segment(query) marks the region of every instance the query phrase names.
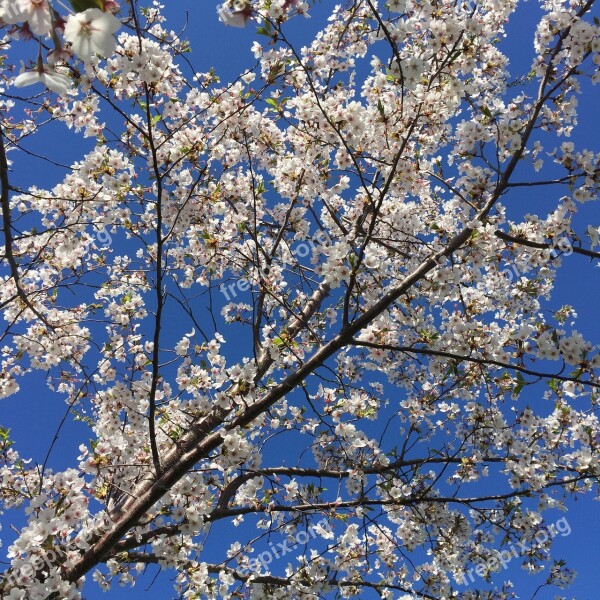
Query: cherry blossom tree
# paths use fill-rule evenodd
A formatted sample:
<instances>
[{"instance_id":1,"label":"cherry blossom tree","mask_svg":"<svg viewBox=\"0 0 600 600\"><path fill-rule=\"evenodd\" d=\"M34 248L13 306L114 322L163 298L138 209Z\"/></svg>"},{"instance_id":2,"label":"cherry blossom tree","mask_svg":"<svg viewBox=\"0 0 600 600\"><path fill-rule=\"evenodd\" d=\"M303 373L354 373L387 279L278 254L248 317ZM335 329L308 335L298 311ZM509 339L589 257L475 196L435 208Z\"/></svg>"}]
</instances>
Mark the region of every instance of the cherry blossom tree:
<instances>
[{"instance_id":1,"label":"cherry blossom tree","mask_svg":"<svg viewBox=\"0 0 600 600\"><path fill-rule=\"evenodd\" d=\"M159 3L78 0L68 7L49 0L4 0L0 102L0 175L4 249L0 297L3 314L0 396L23 395L43 381L56 412L89 428L69 469L54 469L53 456L22 456L6 422L0 430L4 550L11 561L0 582L2 599L81 598L87 586L133 584L149 564L170 572L179 598L280 598L357 597L500 600L515 596L502 574L509 558L538 574L540 585L564 587L573 579L568 565L552 558L552 510L565 508L569 498L598 491L600 346L583 335L573 307L556 304L555 278L576 261L587 261L593 277L599 242L598 226L579 227L574 215L598 194L600 154L568 139L577 124L578 104L599 78L600 38L592 0L543 0L534 40L513 40L536 49L530 72L509 74L504 34L517 7L517 0L350 0L333 7L317 35L299 45L294 34L316 8L298 0L234 0L217 7L222 26L247 27L257 34L250 50L256 65L225 82L169 23ZM49 186L20 167L30 139L43 138L48 127L59 127L67 144L87 149L66 171L47 154L54 180ZM543 214L531 214L520 199L526 189L542 189L547 201Z\"/></svg>"}]
</instances>

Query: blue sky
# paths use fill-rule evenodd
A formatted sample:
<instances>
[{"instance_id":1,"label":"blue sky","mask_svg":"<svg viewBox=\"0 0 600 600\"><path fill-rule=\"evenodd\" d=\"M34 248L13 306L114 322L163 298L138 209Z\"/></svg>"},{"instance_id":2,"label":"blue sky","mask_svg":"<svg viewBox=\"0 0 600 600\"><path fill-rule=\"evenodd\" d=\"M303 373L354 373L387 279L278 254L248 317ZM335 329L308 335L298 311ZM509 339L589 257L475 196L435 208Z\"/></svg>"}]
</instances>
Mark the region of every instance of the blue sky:
<instances>
[{"instance_id":1,"label":"blue sky","mask_svg":"<svg viewBox=\"0 0 600 600\"><path fill-rule=\"evenodd\" d=\"M190 39L192 46L191 60L198 71L207 71L213 66L225 83L256 62L248 50L255 36L253 28L243 30L224 27L217 19L215 3L195 0L178 0L166 12L172 16L171 28L177 30L187 22L185 35ZM21 455L42 459L66 407L57 405L41 381L33 386L22 386L22 392L1 402L1 424L12 428L12 436ZM600 521L598 517L598 503L589 498L570 503L570 512L566 515L571 529L570 535L556 538L554 556L565 558L579 574L575 584L564 595L580 600L597 599L597 558L600 553ZM600 281L598 268L584 257L575 255L566 258L567 268L561 270L553 303L556 307L566 303L574 305L579 316L580 328L588 339L600 341L600 322L597 316ZM523 75L529 70L532 56L532 35L538 13L536 1L528 0L513 18L509 29L510 41L503 46L510 58L513 76ZM89 600L108 597L112 598L173 597L171 584L165 576L153 582L157 567L150 567L134 588L116 588L104 595L93 585L86 586L85 597ZM69 424L64 429L50 462L56 469L71 466L79 444L87 439L88 430L78 424ZM585 125L596 117L598 89L589 88L581 101L580 125L573 137L582 145L596 148L600 131ZM510 213L537 212L541 214L556 203L554 197L548 198L542 188L513 194L505 201ZM57 180L56 171L28 158L14 156L15 179L31 183L32 171L38 185L50 185ZM312 20L296 19L290 26L291 35L300 40L319 29L323 21L321 16L327 14L330 4L324 1L314 7ZM533 580L521 572L514 561L499 577L509 573L519 597L530 598L535 588ZM600 226L600 211L595 203L583 207L576 220L582 233L588 223ZM81 156L83 148L65 144L55 149L60 161L68 164ZM207 555L216 554L225 537L235 535L236 529L224 528L221 535L211 538L205 549ZM541 591L536 597L540 600L551 600L558 591ZM39 140L40 147L50 142L50 137ZM555 521L564 515L556 513ZM67 139L76 139L66 132ZM527 211L523 211L523 203L527 204ZM55 125L57 135L61 126Z\"/></svg>"}]
</instances>

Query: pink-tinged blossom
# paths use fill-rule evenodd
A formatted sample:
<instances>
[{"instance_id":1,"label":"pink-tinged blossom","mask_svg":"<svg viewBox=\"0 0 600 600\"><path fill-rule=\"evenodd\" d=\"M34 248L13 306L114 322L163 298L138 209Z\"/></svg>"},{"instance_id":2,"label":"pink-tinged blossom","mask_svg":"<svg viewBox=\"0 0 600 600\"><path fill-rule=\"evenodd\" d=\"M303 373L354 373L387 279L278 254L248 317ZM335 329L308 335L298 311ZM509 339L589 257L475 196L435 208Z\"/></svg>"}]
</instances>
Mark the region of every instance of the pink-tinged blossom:
<instances>
[{"instance_id":1,"label":"pink-tinged blossom","mask_svg":"<svg viewBox=\"0 0 600 600\"><path fill-rule=\"evenodd\" d=\"M26 22L21 25L15 25L10 31L10 33L21 40L25 41L29 41L33 39L34 35L30 28L28 23Z\"/></svg>"},{"instance_id":2,"label":"pink-tinged blossom","mask_svg":"<svg viewBox=\"0 0 600 600\"><path fill-rule=\"evenodd\" d=\"M24 20L28 22L31 29L35 34L41 35L45 35L51 32L52 28L52 14L47 0L18 0L17 4L24 18Z\"/></svg>"},{"instance_id":3,"label":"pink-tinged blossom","mask_svg":"<svg viewBox=\"0 0 600 600\"><path fill-rule=\"evenodd\" d=\"M218 13L219 19L226 25L241 28L245 27L253 12L251 5L240 1L236 1L232 3L232 5L224 4L218 5Z\"/></svg>"},{"instance_id":4,"label":"pink-tinged blossom","mask_svg":"<svg viewBox=\"0 0 600 600\"><path fill-rule=\"evenodd\" d=\"M387 5L388 9L392 12L401 13L405 12L406 8L406 1L404 0L388 0Z\"/></svg>"},{"instance_id":5,"label":"pink-tinged blossom","mask_svg":"<svg viewBox=\"0 0 600 600\"><path fill-rule=\"evenodd\" d=\"M4 0L0 6L0 19L8 24L27 23L32 32L38 35L45 35L51 32L52 28L52 16L50 7L47 0Z\"/></svg>"},{"instance_id":6,"label":"pink-tinged blossom","mask_svg":"<svg viewBox=\"0 0 600 600\"><path fill-rule=\"evenodd\" d=\"M70 15L67 20L64 33L64 39L71 43L74 53L83 60L89 60L95 54L105 57L111 56L116 48L116 41L113 34L120 28L121 22L113 15L96 8L91 8L83 12Z\"/></svg>"},{"instance_id":7,"label":"pink-tinged blossom","mask_svg":"<svg viewBox=\"0 0 600 600\"><path fill-rule=\"evenodd\" d=\"M133 582L147 565L118 560L120 547L96 545L115 518L127 545L141 540L150 560L175 571L178 597L314 597L331 593L359 597L361 583L377 582L381 599L452 598L454 578L495 553L505 534L531 543L542 524L542 510L562 507L557 485L578 494L600 474L595 443L600 431L590 384L598 381L600 349L575 330L575 309L547 302L561 259L569 270L578 249L599 246L598 222L589 226L586 237L575 220L576 203L597 196L599 154L553 136L567 134L577 117L578 73L569 66L600 43L592 26L576 25L566 37L553 33L554 16L538 34L543 47L534 68L553 88L563 76L574 85L537 102L507 75L507 60L497 45L513 1L437 4L389 0L381 23L367 2L334 8L322 31L295 52L285 44L253 44L256 67L224 87L213 73L192 73L181 54L190 50L178 34L165 29L158 1L120 37L117 54L111 26L92 30L115 6L107 2L88 19L83 13L69 18L73 48L86 61L100 50L109 60L78 65L82 93L42 99L69 143L86 138L86 149L51 189L31 188L10 194L20 280L7 269L0 273L0 298L7 331L0 349L0 398L26 389L32 369L47 374L48 400L64 399L92 437L79 447L76 469L44 474L10 449L0 426L0 508L23 508L26 519L9 551L12 567L0 583L1 598L78 598L75 580L84 574L104 588ZM242 28L255 16L269 17L273 38L283 20L307 9L299 0L221 0L222 21ZM17 82L65 84L59 64L70 60L71 44L62 44L61 16L54 16L55 48L44 65L18 76ZM231 544L223 546L219 576L199 557L203 538L217 534L215 516L227 527L247 521ZM499 203L514 196L510 182L544 182L549 163L558 183L532 215L530 202ZM12 130L34 137L45 119L32 120L24 101L0 97ZM531 369L548 371L545 408L536 402ZM280 590L232 576L258 570L281 580ZM176 475L165 488L153 463L152 435L161 467ZM486 476L501 496L478 507ZM276 537L304 547L290 557ZM414 551L421 562L417 573L406 555ZM566 27L576 16L556 16ZM11 148L23 139L12 132ZM542 175L528 178L537 163ZM569 575L551 574L561 584Z\"/></svg>"},{"instance_id":8,"label":"pink-tinged blossom","mask_svg":"<svg viewBox=\"0 0 600 600\"><path fill-rule=\"evenodd\" d=\"M67 63L73 55L72 51L66 48L62 48L52 51L48 54L47 61L49 66L53 67L57 64L63 63Z\"/></svg>"}]
</instances>

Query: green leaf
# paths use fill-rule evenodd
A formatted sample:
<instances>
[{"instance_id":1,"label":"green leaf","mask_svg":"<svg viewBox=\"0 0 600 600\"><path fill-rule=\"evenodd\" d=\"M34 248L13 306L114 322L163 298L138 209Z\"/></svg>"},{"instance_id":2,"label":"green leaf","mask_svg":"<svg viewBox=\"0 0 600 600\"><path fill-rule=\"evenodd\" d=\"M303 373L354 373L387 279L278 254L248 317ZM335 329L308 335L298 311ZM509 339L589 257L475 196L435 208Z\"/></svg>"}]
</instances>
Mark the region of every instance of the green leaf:
<instances>
[{"instance_id":1,"label":"green leaf","mask_svg":"<svg viewBox=\"0 0 600 600\"><path fill-rule=\"evenodd\" d=\"M264 35L269 37L273 37L273 32L271 26L271 24L269 20L265 19L263 22L262 26L259 26L256 31L258 35Z\"/></svg>"},{"instance_id":2,"label":"green leaf","mask_svg":"<svg viewBox=\"0 0 600 600\"><path fill-rule=\"evenodd\" d=\"M513 396L516 397L519 395L523 388L527 383L520 372L517 372L516 378L517 380L517 385L514 387L513 392Z\"/></svg>"},{"instance_id":3,"label":"green leaf","mask_svg":"<svg viewBox=\"0 0 600 600\"><path fill-rule=\"evenodd\" d=\"M102 0L70 0L71 5L72 5L75 12L79 13L91 8L97 8L103 11L104 7Z\"/></svg>"},{"instance_id":4,"label":"green leaf","mask_svg":"<svg viewBox=\"0 0 600 600\"><path fill-rule=\"evenodd\" d=\"M487 106L486 106L485 105L481 107L481 111L484 115L490 119L494 118L490 110Z\"/></svg>"},{"instance_id":5,"label":"green leaf","mask_svg":"<svg viewBox=\"0 0 600 600\"><path fill-rule=\"evenodd\" d=\"M570 373L569 376L575 379L578 379L581 375L583 372L582 368L578 368Z\"/></svg>"},{"instance_id":6,"label":"green leaf","mask_svg":"<svg viewBox=\"0 0 600 600\"><path fill-rule=\"evenodd\" d=\"M9 440L10 432L10 428L5 428L0 426L0 441L4 444L6 444Z\"/></svg>"},{"instance_id":7,"label":"green leaf","mask_svg":"<svg viewBox=\"0 0 600 600\"><path fill-rule=\"evenodd\" d=\"M463 361L459 361L458 363L454 363L449 366L446 371L443 377L442 382L444 382L452 375L456 376L460 376L460 372L458 368L458 364Z\"/></svg>"}]
</instances>

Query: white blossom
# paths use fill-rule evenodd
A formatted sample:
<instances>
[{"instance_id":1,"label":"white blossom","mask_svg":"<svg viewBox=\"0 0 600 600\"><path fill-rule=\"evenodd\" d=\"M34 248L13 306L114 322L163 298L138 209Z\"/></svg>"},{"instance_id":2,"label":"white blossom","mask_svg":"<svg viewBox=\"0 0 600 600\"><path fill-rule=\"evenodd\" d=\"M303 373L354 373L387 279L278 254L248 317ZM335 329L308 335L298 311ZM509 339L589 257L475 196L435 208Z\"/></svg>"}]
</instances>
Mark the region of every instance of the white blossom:
<instances>
[{"instance_id":1,"label":"white blossom","mask_svg":"<svg viewBox=\"0 0 600 600\"><path fill-rule=\"evenodd\" d=\"M71 43L73 51L81 60L88 60L95 54L105 57L112 55L116 48L116 42L114 35L121 25L120 21L112 14L96 8L91 8L82 12L69 15L65 27L64 36L67 41Z\"/></svg>"},{"instance_id":2,"label":"white blossom","mask_svg":"<svg viewBox=\"0 0 600 600\"><path fill-rule=\"evenodd\" d=\"M47 35L52 29L52 14L47 0L4 0L0 6L0 19L7 23L14 24L27 22L31 30L38 35Z\"/></svg>"},{"instance_id":3,"label":"white blossom","mask_svg":"<svg viewBox=\"0 0 600 600\"><path fill-rule=\"evenodd\" d=\"M41 83L54 92L61 94L72 88L71 81L66 75L57 72L45 65L41 65L33 70L24 70L14 79L13 84L17 87L23 87L37 83Z\"/></svg>"},{"instance_id":4,"label":"white blossom","mask_svg":"<svg viewBox=\"0 0 600 600\"><path fill-rule=\"evenodd\" d=\"M225 3L218 6L217 8L219 19L226 25L239 28L245 27L251 15L251 6L245 2L239 0L229 4Z\"/></svg>"}]
</instances>

